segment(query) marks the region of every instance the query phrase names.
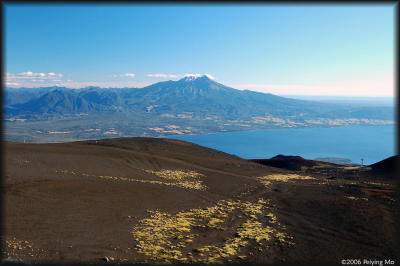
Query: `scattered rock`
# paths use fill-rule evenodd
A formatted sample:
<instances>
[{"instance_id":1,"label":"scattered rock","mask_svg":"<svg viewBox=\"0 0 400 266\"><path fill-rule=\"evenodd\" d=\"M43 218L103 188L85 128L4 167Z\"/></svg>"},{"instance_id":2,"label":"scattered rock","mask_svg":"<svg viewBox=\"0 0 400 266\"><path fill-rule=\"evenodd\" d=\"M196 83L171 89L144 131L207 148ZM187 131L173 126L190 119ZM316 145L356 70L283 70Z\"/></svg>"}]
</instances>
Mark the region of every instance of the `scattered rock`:
<instances>
[{"instance_id":1,"label":"scattered rock","mask_svg":"<svg viewBox=\"0 0 400 266\"><path fill-rule=\"evenodd\" d=\"M139 244L137 244L136 247L140 249L144 248Z\"/></svg>"},{"instance_id":2,"label":"scattered rock","mask_svg":"<svg viewBox=\"0 0 400 266\"><path fill-rule=\"evenodd\" d=\"M103 261L108 262L110 261L108 257L104 257L100 259Z\"/></svg>"},{"instance_id":3,"label":"scattered rock","mask_svg":"<svg viewBox=\"0 0 400 266\"><path fill-rule=\"evenodd\" d=\"M20 261L13 259L1 259L1 264L19 264L26 265L26 264Z\"/></svg>"}]
</instances>

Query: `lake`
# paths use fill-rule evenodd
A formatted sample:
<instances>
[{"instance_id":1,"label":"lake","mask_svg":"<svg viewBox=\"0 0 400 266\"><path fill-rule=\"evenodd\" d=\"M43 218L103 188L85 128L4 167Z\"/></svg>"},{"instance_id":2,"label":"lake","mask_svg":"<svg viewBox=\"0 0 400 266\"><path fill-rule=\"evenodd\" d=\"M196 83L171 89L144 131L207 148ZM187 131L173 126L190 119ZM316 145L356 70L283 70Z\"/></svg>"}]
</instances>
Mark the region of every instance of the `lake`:
<instances>
[{"instance_id":1,"label":"lake","mask_svg":"<svg viewBox=\"0 0 400 266\"><path fill-rule=\"evenodd\" d=\"M360 164L363 157L365 165L374 163L396 154L396 125L380 125L376 126L368 125L356 125L352 126L327 128L301 128L279 129L247 131L217 133L213 134L168 136L170 138L187 141L235 155L247 159L259 159L270 158L279 154L288 155L297 155L307 159L312 159L326 157L344 158L349 159L354 163Z\"/></svg>"}]
</instances>

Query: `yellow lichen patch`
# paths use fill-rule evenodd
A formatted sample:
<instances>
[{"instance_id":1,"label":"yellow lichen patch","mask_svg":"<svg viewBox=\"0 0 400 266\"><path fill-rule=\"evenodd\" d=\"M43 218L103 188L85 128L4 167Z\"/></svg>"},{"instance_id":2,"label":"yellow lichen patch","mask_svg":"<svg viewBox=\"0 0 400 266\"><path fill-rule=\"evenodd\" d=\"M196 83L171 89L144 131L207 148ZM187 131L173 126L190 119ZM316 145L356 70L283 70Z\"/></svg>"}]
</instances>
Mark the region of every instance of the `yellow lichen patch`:
<instances>
[{"instance_id":1,"label":"yellow lichen patch","mask_svg":"<svg viewBox=\"0 0 400 266\"><path fill-rule=\"evenodd\" d=\"M248 244L250 240L255 240L258 244L266 243L274 238L283 243L293 244L289 240L291 237L284 233L277 230L284 228L275 220L274 222L269 222L272 226L275 222L278 228L274 228L268 225L264 226L261 218L253 213L259 214L263 214L262 207L264 207L257 204L246 202L235 202L236 210L243 211L244 215L250 217L236 229L235 237L226 239L225 244L221 246L217 245L209 245L205 247L208 252L208 256L206 260L202 257L194 260L194 262L219 263L221 259L231 257L240 253L240 249ZM267 201L261 200L259 201L267 203L265 202ZM201 251L203 249L197 249Z\"/></svg>"},{"instance_id":2,"label":"yellow lichen patch","mask_svg":"<svg viewBox=\"0 0 400 266\"><path fill-rule=\"evenodd\" d=\"M156 172L150 170L144 170L147 172L155 174L159 177L161 177L164 179L170 180L170 182L155 180L137 179L118 176L112 176L100 175L100 176L84 173L80 173L72 171L66 170L56 170L57 173L68 174L77 176L94 177L114 181L137 182L142 183L162 185L179 187L187 189L200 190L206 190L207 188L202 182L199 178L205 175L192 171L185 171L179 170L177 171L167 170L167 172L163 171ZM161 176L157 174L162 173Z\"/></svg>"},{"instance_id":3,"label":"yellow lichen patch","mask_svg":"<svg viewBox=\"0 0 400 266\"><path fill-rule=\"evenodd\" d=\"M34 248L32 243L26 240L19 240L15 238L11 239L9 239L5 241L6 242L1 244L5 245L3 249L2 248L3 256L3 257L8 258L16 259L21 260L19 259L25 260L22 258L27 257L36 257L40 255L39 253L43 253L45 251L40 249Z\"/></svg>"},{"instance_id":4,"label":"yellow lichen patch","mask_svg":"<svg viewBox=\"0 0 400 266\"><path fill-rule=\"evenodd\" d=\"M390 184L379 182L362 182L370 185L381 186L390 186Z\"/></svg>"},{"instance_id":5,"label":"yellow lichen patch","mask_svg":"<svg viewBox=\"0 0 400 266\"><path fill-rule=\"evenodd\" d=\"M164 170L157 171L149 170L145 170L146 172L154 174L158 176L159 177L172 180L176 180L195 179L202 177L204 175L194 171L174 170L168 170L164 169Z\"/></svg>"},{"instance_id":6,"label":"yellow lichen patch","mask_svg":"<svg viewBox=\"0 0 400 266\"><path fill-rule=\"evenodd\" d=\"M261 177L257 177L258 181L262 184L267 187L272 184L271 181L267 180L267 176L263 176Z\"/></svg>"},{"instance_id":7,"label":"yellow lichen patch","mask_svg":"<svg viewBox=\"0 0 400 266\"><path fill-rule=\"evenodd\" d=\"M225 221L217 218L211 218L208 224L211 226L214 226L218 224L218 223L222 223Z\"/></svg>"},{"instance_id":8,"label":"yellow lichen patch","mask_svg":"<svg viewBox=\"0 0 400 266\"><path fill-rule=\"evenodd\" d=\"M362 197L363 198L359 198L352 196L346 196L344 197L352 200L361 200L368 201L368 198Z\"/></svg>"},{"instance_id":9,"label":"yellow lichen patch","mask_svg":"<svg viewBox=\"0 0 400 266\"><path fill-rule=\"evenodd\" d=\"M241 238L255 239L258 243L259 242L263 239L267 241L270 240L274 231L270 226L263 227L262 224L254 219L250 219L252 220L248 220L239 227L238 234Z\"/></svg>"},{"instance_id":10,"label":"yellow lichen patch","mask_svg":"<svg viewBox=\"0 0 400 266\"><path fill-rule=\"evenodd\" d=\"M279 232L275 234L275 237L277 237L279 241L284 242L286 241L287 237L287 235L285 233Z\"/></svg>"},{"instance_id":11,"label":"yellow lichen patch","mask_svg":"<svg viewBox=\"0 0 400 266\"><path fill-rule=\"evenodd\" d=\"M271 223L276 223L277 221L277 220L276 216L272 213L269 213L265 216L268 217L270 219Z\"/></svg>"},{"instance_id":12,"label":"yellow lichen patch","mask_svg":"<svg viewBox=\"0 0 400 266\"><path fill-rule=\"evenodd\" d=\"M203 190L205 190L207 187L203 185L201 180L200 179L200 178L205 176L204 175L195 171L187 170L174 170L162 169L164 170L157 171L149 170L145 170L145 172L153 174L160 178L169 180L174 181L176 181L175 185L190 189Z\"/></svg>"},{"instance_id":13,"label":"yellow lichen patch","mask_svg":"<svg viewBox=\"0 0 400 266\"><path fill-rule=\"evenodd\" d=\"M175 247L179 245L184 246L196 235L190 233L190 228L193 222L194 218L185 215L185 213L180 213L176 215L173 215L156 211L152 213L151 217L140 221L140 225L133 229L133 234L140 244L139 252L154 258L161 258L167 260L182 260L182 254L180 250L173 249L173 245ZM175 246L172 244L172 240L176 240Z\"/></svg>"},{"instance_id":14,"label":"yellow lichen patch","mask_svg":"<svg viewBox=\"0 0 400 266\"><path fill-rule=\"evenodd\" d=\"M264 205L268 203L266 200L261 198L261 199L258 200L259 205L260 204L264 204Z\"/></svg>"},{"instance_id":15,"label":"yellow lichen patch","mask_svg":"<svg viewBox=\"0 0 400 266\"><path fill-rule=\"evenodd\" d=\"M290 236L283 232L284 227L279 224L275 215L271 212L272 206L269 201L261 199L256 203L249 202L220 200L215 206L198 209L191 209L174 214L170 214L157 211L149 211L150 217L139 221L137 225L132 229L132 234L136 240L140 244L137 252L147 255L154 261L158 261L161 259L165 262L184 262L188 261L202 263L219 263L223 260L236 255L240 255L241 249L246 246L252 241L265 246L269 240L275 239L283 243L290 243ZM208 240L209 244L198 246L196 239L200 234L205 235L211 234L215 235L222 234L221 232L228 233L233 236L229 238L225 238L225 242L213 242L212 238ZM243 222L236 223L232 223L232 218L237 219ZM193 254L189 251L193 250Z\"/></svg>"},{"instance_id":16,"label":"yellow lichen patch","mask_svg":"<svg viewBox=\"0 0 400 266\"><path fill-rule=\"evenodd\" d=\"M300 169L301 172L303 172L307 171L308 167L306 166L301 166Z\"/></svg>"},{"instance_id":17,"label":"yellow lichen patch","mask_svg":"<svg viewBox=\"0 0 400 266\"><path fill-rule=\"evenodd\" d=\"M357 198L353 196L344 196L347 198L352 200L356 200Z\"/></svg>"},{"instance_id":18,"label":"yellow lichen patch","mask_svg":"<svg viewBox=\"0 0 400 266\"><path fill-rule=\"evenodd\" d=\"M316 169L325 168L323 169L328 168L334 168L338 167L333 165L322 163L317 163L317 164L311 167L311 169ZM302 165L301 167L303 167Z\"/></svg>"},{"instance_id":19,"label":"yellow lichen patch","mask_svg":"<svg viewBox=\"0 0 400 266\"><path fill-rule=\"evenodd\" d=\"M306 176L295 174L274 174L270 175L257 177L258 181L266 186L267 186L271 185L271 181L285 182L289 182L295 180L315 180L315 178L310 176Z\"/></svg>"},{"instance_id":20,"label":"yellow lichen patch","mask_svg":"<svg viewBox=\"0 0 400 266\"><path fill-rule=\"evenodd\" d=\"M348 170L358 170L362 167L358 166L344 166L343 169Z\"/></svg>"}]
</instances>

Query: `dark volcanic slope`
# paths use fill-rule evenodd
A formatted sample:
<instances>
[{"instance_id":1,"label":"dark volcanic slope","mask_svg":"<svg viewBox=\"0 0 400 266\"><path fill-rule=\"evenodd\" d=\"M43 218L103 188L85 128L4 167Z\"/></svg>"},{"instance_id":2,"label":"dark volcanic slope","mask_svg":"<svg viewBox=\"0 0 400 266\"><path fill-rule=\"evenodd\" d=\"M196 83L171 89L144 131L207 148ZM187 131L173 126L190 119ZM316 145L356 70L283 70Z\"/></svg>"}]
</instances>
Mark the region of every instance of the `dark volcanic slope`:
<instances>
[{"instance_id":1,"label":"dark volcanic slope","mask_svg":"<svg viewBox=\"0 0 400 266\"><path fill-rule=\"evenodd\" d=\"M395 156L393 156L386 159L370 165L368 166L370 167L374 170L379 171L377 170L389 171L393 171L393 169L395 169L398 164L399 160L399 156L397 155Z\"/></svg>"},{"instance_id":2,"label":"dark volcanic slope","mask_svg":"<svg viewBox=\"0 0 400 266\"><path fill-rule=\"evenodd\" d=\"M318 164L314 161L305 159L299 156L292 156L278 155L270 159L252 159L248 160L250 161L264 165L269 166L282 168L292 170L301 170L301 166L312 167Z\"/></svg>"},{"instance_id":3,"label":"dark volcanic slope","mask_svg":"<svg viewBox=\"0 0 400 266\"><path fill-rule=\"evenodd\" d=\"M142 138L127 138L57 144L32 144L4 143L5 164L3 196L5 200L3 257L30 262L99 262L99 258L106 256L117 262L240 262L244 261L270 263L286 261L299 263L322 262L338 263L344 258L394 259L394 253L393 191L394 185L390 181L380 183L346 179L342 177L332 180L317 175L313 177L305 176L301 173L260 165L220 152L189 143L175 140Z\"/></svg>"},{"instance_id":4,"label":"dark volcanic slope","mask_svg":"<svg viewBox=\"0 0 400 266\"><path fill-rule=\"evenodd\" d=\"M247 161L258 163L262 165L281 168L296 171L300 171L304 174L321 175L329 178L330 179L341 177L348 179L363 179L371 181L375 179L394 179L396 176L396 170L398 156L393 156L371 165L365 166L342 164L338 164L327 162L305 159L299 156L292 156L278 155L270 159L251 159Z\"/></svg>"}]
</instances>

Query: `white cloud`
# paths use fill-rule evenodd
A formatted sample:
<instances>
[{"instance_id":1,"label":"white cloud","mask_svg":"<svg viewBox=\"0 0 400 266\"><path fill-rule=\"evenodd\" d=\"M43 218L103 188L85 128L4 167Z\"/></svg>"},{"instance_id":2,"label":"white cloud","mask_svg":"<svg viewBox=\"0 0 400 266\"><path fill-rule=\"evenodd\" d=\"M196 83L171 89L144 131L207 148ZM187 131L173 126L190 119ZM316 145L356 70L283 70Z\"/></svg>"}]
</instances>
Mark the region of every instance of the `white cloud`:
<instances>
[{"instance_id":1,"label":"white cloud","mask_svg":"<svg viewBox=\"0 0 400 266\"><path fill-rule=\"evenodd\" d=\"M47 80L40 82L28 81L20 82L22 83L7 82L5 86L12 87L25 87L32 88L47 87L56 86L65 87L69 88L76 89L92 86L104 88L139 88L144 87L151 84L150 83L132 82L107 82L75 81L69 80L65 81L55 80Z\"/></svg>"},{"instance_id":2,"label":"white cloud","mask_svg":"<svg viewBox=\"0 0 400 266\"><path fill-rule=\"evenodd\" d=\"M133 77L131 78L135 77L136 74L132 73L127 73L123 74L117 74L111 75L116 78L117 77Z\"/></svg>"},{"instance_id":3,"label":"white cloud","mask_svg":"<svg viewBox=\"0 0 400 266\"><path fill-rule=\"evenodd\" d=\"M37 73L30 71L25 71L27 72L13 73L5 72L5 82L6 86L14 87L23 86L28 86L35 85L35 83L39 83L38 86L44 86L44 82L50 83L47 85L53 86L55 81L56 82L60 82L63 75L59 73L50 72L48 73ZM37 86L33 86L31 87L35 87Z\"/></svg>"},{"instance_id":4,"label":"white cloud","mask_svg":"<svg viewBox=\"0 0 400 266\"><path fill-rule=\"evenodd\" d=\"M11 80L20 80L29 79L33 80L44 79L42 80L49 79L53 79L58 77L59 78L63 77L63 75L61 74L57 74L53 72L47 73L35 73L31 71L25 71L27 72L23 72L15 74L6 72L6 79Z\"/></svg>"},{"instance_id":5,"label":"white cloud","mask_svg":"<svg viewBox=\"0 0 400 266\"><path fill-rule=\"evenodd\" d=\"M80 82L82 81L75 81L69 80L66 82L59 83L59 86L62 86L75 89L82 88L90 86L92 86L104 88L139 88L144 87L151 84L147 83L135 82L95 82L86 81Z\"/></svg>"},{"instance_id":6,"label":"white cloud","mask_svg":"<svg viewBox=\"0 0 400 266\"><path fill-rule=\"evenodd\" d=\"M20 76L33 76L34 73L30 71L26 72L23 72L16 75Z\"/></svg>"},{"instance_id":7,"label":"white cloud","mask_svg":"<svg viewBox=\"0 0 400 266\"><path fill-rule=\"evenodd\" d=\"M70 80L66 81L53 80L49 81L37 82L26 81L22 83L11 83L13 84L7 83L6 85L10 87L25 87L29 88L50 87L55 86L71 88L72 89L78 89L88 87L90 86L104 88L141 88L150 85L150 83L134 82L108 82L86 81L74 81Z\"/></svg>"},{"instance_id":8,"label":"white cloud","mask_svg":"<svg viewBox=\"0 0 400 266\"><path fill-rule=\"evenodd\" d=\"M170 74L162 74L158 73L160 74L147 74L148 77L164 78L178 78L179 76L180 75Z\"/></svg>"},{"instance_id":9,"label":"white cloud","mask_svg":"<svg viewBox=\"0 0 400 266\"><path fill-rule=\"evenodd\" d=\"M63 80L63 74L59 73L52 72L46 73L37 73L30 71L15 73L4 72L4 84L9 87L28 87L35 88L39 87L56 86L61 86L71 88L83 88L89 86L94 86L106 88L114 88L133 87L137 87L137 88L146 86L151 84L146 83L134 82L97 82L83 81ZM135 73L124 73L126 74L114 75L112 76L129 77L135 77Z\"/></svg>"},{"instance_id":10,"label":"white cloud","mask_svg":"<svg viewBox=\"0 0 400 266\"><path fill-rule=\"evenodd\" d=\"M22 72L17 74L17 77L26 77L31 78L29 77L42 78L50 77L53 75L48 75L45 73L34 73L30 71L26 72Z\"/></svg>"},{"instance_id":11,"label":"white cloud","mask_svg":"<svg viewBox=\"0 0 400 266\"><path fill-rule=\"evenodd\" d=\"M11 82L6 82L6 86L15 87L16 86L20 86L20 84L19 83Z\"/></svg>"}]
</instances>

